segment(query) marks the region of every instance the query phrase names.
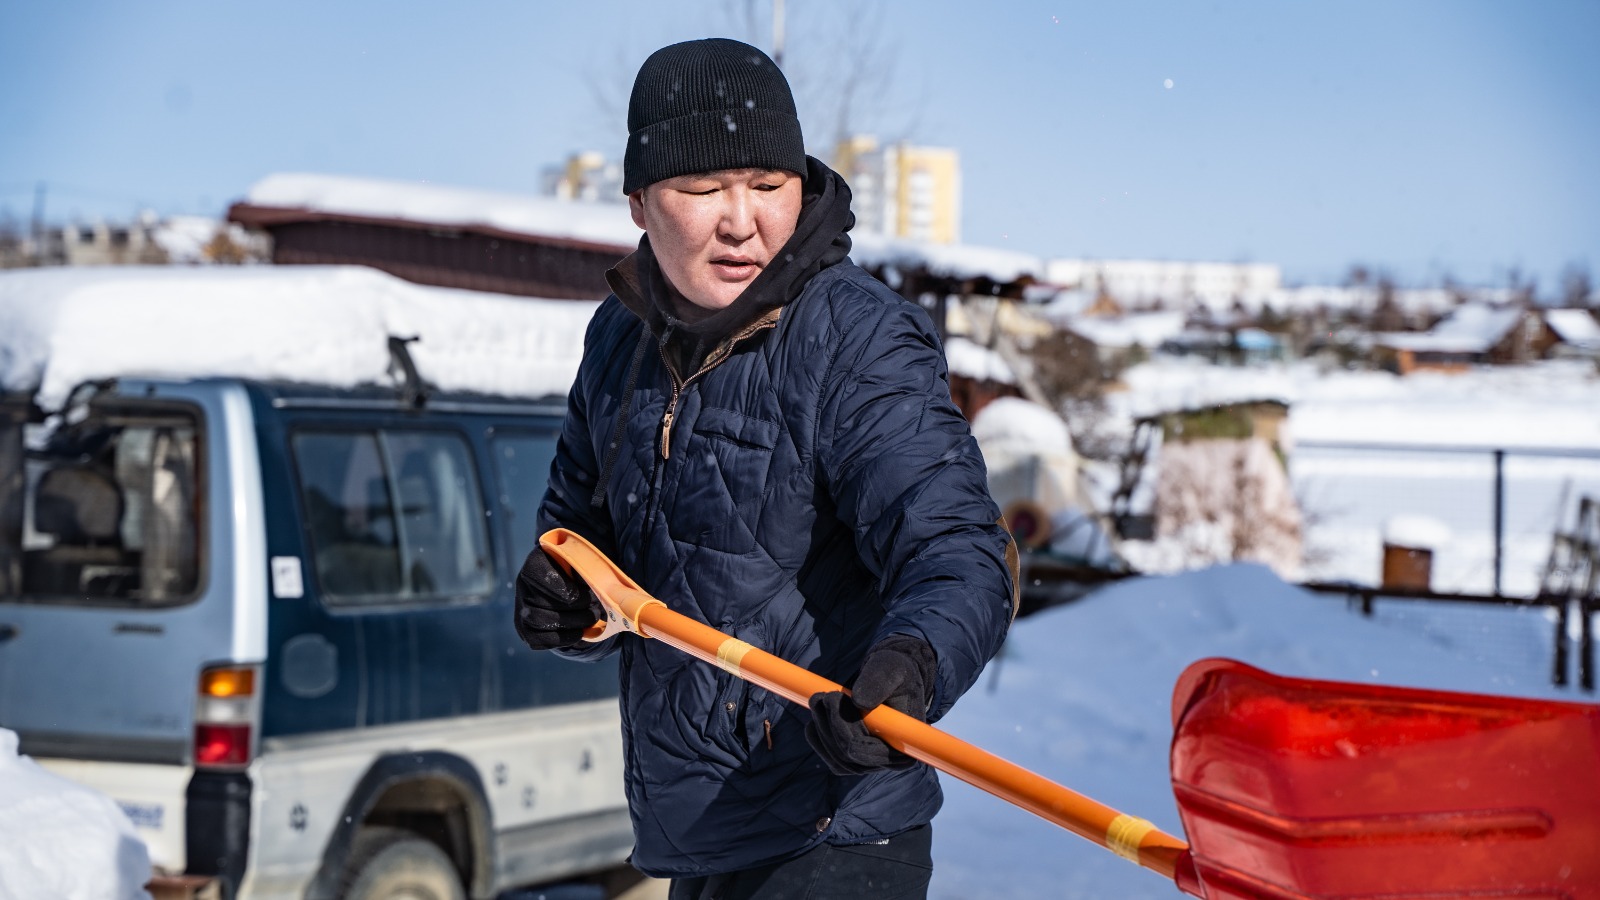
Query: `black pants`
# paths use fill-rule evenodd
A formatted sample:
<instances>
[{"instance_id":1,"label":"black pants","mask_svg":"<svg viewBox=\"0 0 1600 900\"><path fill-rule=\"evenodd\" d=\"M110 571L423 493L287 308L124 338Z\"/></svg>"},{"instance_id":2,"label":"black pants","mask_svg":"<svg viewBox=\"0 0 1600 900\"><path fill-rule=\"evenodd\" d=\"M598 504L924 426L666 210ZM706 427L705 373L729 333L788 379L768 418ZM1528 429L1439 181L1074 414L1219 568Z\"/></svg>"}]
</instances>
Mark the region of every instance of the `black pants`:
<instances>
[{"instance_id":1,"label":"black pants","mask_svg":"<svg viewBox=\"0 0 1600 900\"><path fill-rule=\"evenodd\" d=\"M924 825L896 836L884 843L837 846L823 844L798 857L778 863L713 876L672 880L668 900L870 900L924 900L932 873L931 848L931 826Z\"/></svg>"}]
</instances>

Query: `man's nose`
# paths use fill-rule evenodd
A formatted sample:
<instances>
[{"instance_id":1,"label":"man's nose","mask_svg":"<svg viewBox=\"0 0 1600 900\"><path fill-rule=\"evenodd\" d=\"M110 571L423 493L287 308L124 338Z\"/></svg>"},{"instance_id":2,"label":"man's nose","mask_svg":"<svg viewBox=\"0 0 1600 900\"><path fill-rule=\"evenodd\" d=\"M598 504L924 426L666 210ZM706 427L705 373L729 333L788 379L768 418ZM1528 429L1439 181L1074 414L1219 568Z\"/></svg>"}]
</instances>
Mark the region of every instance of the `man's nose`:
<instances>
[{"instance_id":1,"label":"man's nose","mask_svg":"<svg viewBox=\"0 0 1600 900\"><path fill-rule=\"evenodd\" d=\"M719 233L730 240L743 241L753 237L756 229L755 222L754 198L748 190L736 188L722 192L725 201L719 226Z\"/></svg>"}]
</instances>

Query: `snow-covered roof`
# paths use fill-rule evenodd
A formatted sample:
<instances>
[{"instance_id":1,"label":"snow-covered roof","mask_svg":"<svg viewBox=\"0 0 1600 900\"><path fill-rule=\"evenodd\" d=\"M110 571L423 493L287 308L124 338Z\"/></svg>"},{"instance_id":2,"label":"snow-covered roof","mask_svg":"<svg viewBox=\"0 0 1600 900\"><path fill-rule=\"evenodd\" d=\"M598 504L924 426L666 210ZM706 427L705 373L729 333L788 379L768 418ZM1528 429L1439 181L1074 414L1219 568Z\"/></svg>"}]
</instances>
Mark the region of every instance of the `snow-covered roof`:
<instances>
[{"instance_id":1,"label":"snow-covered roof","mask_svg":"<svg viewBox=\"0 0 1600 900\"><path fill-rule=\"evenodd\" d=\"M1563 342L1574 346L1585 348L1600 348L1600 325L1587 311L1579 309L1552 309L1544 312L1544 317L1547 324Z\"/></svg>"},{"instance_id":2,"label":"snow-covered roof","mask_svg":"<svg viewBox=\"0 0 1600 900\"><path fill-rule=\"evenodd\" d=\"M0 391L36 391L40 406L56 409L82 381L112 377L182 377L231 376L343 386L390 383L387 337L420 337L410 350L422 376L442 389L527 397L565 394L575 376L587 323L597 305L593 301L543 300L416 285L365 267L264 266L256 267L111 267L20 270L0 273Z\"/></svg>"},{"instance_id":3,"label":"snow-covered roof","mask_svg":"<svg viewBox=\"0 0 1600 900\"><path fill-rule=\"evenodd\" d=\"M1380 341L1383 345L1397 349L1422 352L1475 353L1487 352L1518 324L1524 312L1516 307L1498 308L1475 303L1459 306L1442 320L1430 332L1419 334L1394 333L1382 335Z\"/></svg>"},{"instance_id":4,"label":"snow-covered roof","mask_svg":"<svg viewBox=\"0 0 1600 900\"><path fill-rule=\"evenodd\" d=\"M1038 257L1006 249L960 245L951 245L887 237L869 233L852 233L851 258L860 265L871 267L890 266L903 270L925 269L931 273L960 279L987 278L998 283L1010 283L1025 277L1037 278L1042 269L1042 262Z\"/></svg>"},{"instance_id":5,"label":"snow-covered roof","mask_svg":"<svg viewBox=\"0 0 1600 900\"><path fill-rule=\"evenodd\" d=\"M246 202L253 206L302 210L326 214L463 227L477 226L510 233L565 239L628 248L637 244L641 233L625 204L584 202L520 194L442 186L433 184L317 174L272 174L250 188Z\"/></svg>"},{"instance_id":6,"label":"snow-covered roof","mask_svg":"<svg viewBox=\"0 0 1600 900\"><path fill-rule=\"evenodd\" d=\"M979 381L988 381L1013 385L1017 383L1015 374L1008 363L995 351L983 347L966 338L957 336L949 338L945 343L948 368L952 374L960 375Z\"/></svg>"},{"instance_id":7,"label":"snow-covered roof","mask_svg":"<svg viewBox=\"0 0 1600 900\"><path fill-rule=\"evenodd\" d=\"M1130 314L1119 317L1070 316L1064 322L1070 329L1102 347L1111 348L1130 348L1134 346L1153 349L1184 331L1185 315L1181 311Z\"/></svg>"}]
</instances>

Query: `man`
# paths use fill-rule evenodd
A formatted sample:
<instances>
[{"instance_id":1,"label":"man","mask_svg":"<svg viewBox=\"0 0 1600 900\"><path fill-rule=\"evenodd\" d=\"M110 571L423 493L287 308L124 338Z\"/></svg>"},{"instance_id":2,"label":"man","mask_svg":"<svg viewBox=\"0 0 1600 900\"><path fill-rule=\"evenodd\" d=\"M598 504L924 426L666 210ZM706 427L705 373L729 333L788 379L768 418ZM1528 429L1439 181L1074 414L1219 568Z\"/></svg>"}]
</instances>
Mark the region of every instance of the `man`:
<instances>
[{"instance_id":1,"label":"man","mask_svg":"<svg viewBox=\"0 0 1600 900\"><path fill-rule=\"evenodd\" d=\"M1013 545L988 494L982 458L949 394L942 351L927 315L849 262L850 192L840 176L806 154L788 83L765 53L736 41L715 39L666 46L643 63L630 99L624 181L634 221L646 231L637 250L607 275L614 291L592 320L539 521L541 530L562 525L583 534L667 606L852 688L800 708L667 646L629 634L586 645L580 635L600 614L592 595L535 548L518 579L517 628L528 645L587 660L619 652L628 795L636 838L632 863L648 875L673 878L671 897L924 897L931 871L929 823L942 801L936 774L868 734L859 713L882 702L930 722L944 714L997 650L1014 613Z\"/></svg>"}]
</instances>

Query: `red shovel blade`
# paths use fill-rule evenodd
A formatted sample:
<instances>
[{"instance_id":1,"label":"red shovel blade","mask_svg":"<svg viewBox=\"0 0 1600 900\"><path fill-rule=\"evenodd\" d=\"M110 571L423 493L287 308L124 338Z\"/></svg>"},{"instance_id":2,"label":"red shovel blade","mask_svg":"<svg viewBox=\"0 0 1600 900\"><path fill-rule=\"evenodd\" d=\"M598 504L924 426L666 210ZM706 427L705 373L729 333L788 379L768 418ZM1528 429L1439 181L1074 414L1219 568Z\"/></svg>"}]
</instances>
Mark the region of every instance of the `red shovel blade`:
<instances>
[{"instance_id":1,"label":"red shovel blade","mask_svg":"<svg viewBox=\"0 0 1600 900\"><path fill-rule=\"evenodd\" d=\"M1600 900L1600 706L1279 677L1234 661L1212 659L1190 665L1175 687L1171 775L1186 835L1208 900L1235 898L1366 898L1477 897Z\"/></svg>"}]
</instances>

